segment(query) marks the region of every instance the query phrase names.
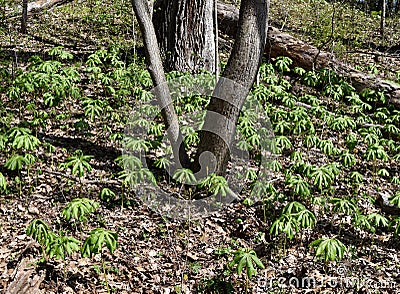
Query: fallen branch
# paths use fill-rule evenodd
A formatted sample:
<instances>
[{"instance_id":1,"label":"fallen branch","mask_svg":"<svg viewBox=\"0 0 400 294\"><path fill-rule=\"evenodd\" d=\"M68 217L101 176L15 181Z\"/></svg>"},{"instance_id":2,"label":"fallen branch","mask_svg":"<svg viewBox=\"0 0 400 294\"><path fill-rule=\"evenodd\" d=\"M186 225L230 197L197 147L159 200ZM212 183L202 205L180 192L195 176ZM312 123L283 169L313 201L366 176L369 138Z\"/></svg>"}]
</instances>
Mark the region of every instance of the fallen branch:
<instances>
[{"instance_id":1,"label":"fallen branch","mask_svg":"<svg viewBox=\"0 0 400 294\"><path fill-rule=\"evenodd\" d=\"M100 180L89 180L83 179L81 180L78 178L68 174L60 172L48 170L42 170L43 173L50 174L70 180L84 184L112 184L117 186L121 186L121 181L108 179Z\"/></svg>"},{"instance_id":2,"label":"fallen branch","mask_svg":"<svg viewBox=\"0 0 400 294\"><path fill-rule=\"evenodd\" d=\"M28 5L28 15L33 13L42 11L42 10L50 8L56 5L64 4L63 3L69 1L67 0L37 0L39 1L31 2Z\"/></svg>"},{"instance_id":3,"label":"fallen branch","mask_svg":"<svg viewBox=\"0 0 400 294\"><path fill-rule=\"evenodd\" d=\"M27 11L27 15L28 17L40 12L46 9L49 9L57 5L61 5L72 0L39 0L32 2L28 2ZM5 19L9 21L16 19L21 18L21 14L13 13L11 13L7 15L6 14Z\"/></svg>"},{"instance_id":4,"label":"fallen branch","mask_svg":"<svg viewBox=\"0 0 400 294\"><path fill-rule=\"evenodd\" d=\"M45 278L45 270L38 273L36 272L35 267L29 266L29 258L24 258L18 265L14 271L13 276L14 278L8 286L5 294L31 293L31 294L42 293L39 288L42 282Z\"/></svg>"}]
</instances>

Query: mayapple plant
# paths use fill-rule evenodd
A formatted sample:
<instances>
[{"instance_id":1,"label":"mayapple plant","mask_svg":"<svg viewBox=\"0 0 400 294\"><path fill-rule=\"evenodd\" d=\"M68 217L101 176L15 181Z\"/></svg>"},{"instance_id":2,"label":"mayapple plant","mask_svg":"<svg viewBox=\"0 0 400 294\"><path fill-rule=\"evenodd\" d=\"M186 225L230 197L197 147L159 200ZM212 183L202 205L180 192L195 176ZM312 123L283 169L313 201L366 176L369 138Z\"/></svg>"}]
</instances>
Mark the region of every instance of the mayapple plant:
<instances>
[{"instance_id":1,"label":"mayapple plant","mask_svg":"<svg viewBox=\"0 0 400 294\"><path fill-rule=\"evenodd\" d=\"M101 190L99 197L102 201L109 202L114 199L115 199L116 195L112 190L106 187Z\"/></svg>"},{"instance_id":2,"label":"mayapple plant","mask_svg":"<svg viewBox=\"0 0 400 294\"><path fill-rule=\"evenodd\" d=\"M283 233L285 233L289 240L293 239L295 235L299 230L300 228L304 229L309 228L314 228L316 221L315 215L310 211L302 204L296 201L294 201L287 204L282 211L281 216L275 220L270 229L270 235L277 236Z\"/></svg>"},{"instance_id":3,"label":"mayapple plant","mask_svg":"<svg viewBox=\"0 0 400 294\"><path fill-rule=\"evenodd\" d=\"M55 234L50 228L47 223L40 219L36 219L31 222L27 229L26 234L33 237L42 247L43 252L43 256L42 261L46 261L45 253L47 253L49 258L57 257L57 259L61 259L65 261L66 256L70 255L74 252L79 251L80 247L80 241L70 236L66 236L63 231L60 231L60 235ZM66 274L65 270L67 270L64 263L64 278Z\"/></svg>"},{"instance_id":4,"label":"mayapple plant","mask_svg":"<svg viewBox=\"0 0 400 294\"><path fill-rule=\"evenodd\" d=\"M61 164L61 167L68 168L72 169L72 174L77 176L80 178L84 177L85 173L85 169L87 173L88 172L91 172L92 168L89 162L94 157L91 155L84 155L82 151L83 150L77 150L75 151L73 156L68 157L66 162Z\"/></svg>"},{"instance_id":5,"label":"mayapple plant","mask_svg":"<svg viewBox=\"0 0 400 294\"><path fill-rule=\"evenodd\" d=\"M6 191L7 187L7 182L3 174L0 171L0 191Z\"/></svg>"},{"instance_id":6,"label":"mayapple plant","mask_svg":"<svg viewBox=\"0 0 400 294\"><path fill-rule=\"evenodd\" d=\"M400 208L400 191L397 191L395 194L389 197L389 202L394 205Z\"/></svg>"},{"instance_id":7,"label":"mayapple plant","mask_svg":"<svg viewBox=\"0 0 400 294\"><path fill-rule=\"evenodd\" d=\"M108 292L110 292L106 274L106 266L103 254L103 246L105 245L109 250L112 255L117 247L118 234L114 232L101 228L92 229L82 246L80 241L70 236L66 236L64 231L61 230L58 235L54 233L46 222L40 219L34 219L27 228L26 233L28 236L32 236L42 247L43 253L42 261L46 261L46 252L49 258L54 257L65 261L66 257L77 251L81 252L82 257L91 257L97 254L101 254L102 265ZM67 221L71 220L73 218L78 221L85 221L88 214L94 212L98 208L98 203L92 200L85 198L80 199L75 199L66 206L62 212L63 215ZM66 266L64 262L64 278L66 275Z\"/></svg>"},{"instance_id":8,"label":"mayapple plant","mask_svg":"<svg viewBox=\"0 0 400 294\"><path fill-rule=\"evenodd\" d=\"M322 166L317 168L312 172L311 176L313 180L313 184L322 192L322 190L328 188L333 183L335 176L331 169L330 170L328 166Z\"/></svg>"},{"instance_id":9,"label":"mayapple plant","mask_svg":"<svg viewBox=\"0 0 400 294\"><path fill-rule=\"evenodd\" d=\"M74 252L78 252L80 249L80 241L70 236L65 236L63 231L60 231L60 236L57 236L51 241L46 249L46 251L49 256L49 258L56 257L57 259L61 259L65 261L66 257L70 255Z\"/></svg>"},{"instance_id":10,"label":"mayapple plant","mask_svg":"<svg viewBox=\"0 0 400 294\"><path fill-rule=\"evenodd\" d=\"M36 240L39 244L43 246L43 254L44 250L56 237L55 233L51 230L48 224L44 221L40 219L34 219L27 228L26 233L29 236ZM44 258L44 254L43 255Z\"/></svg>"},{"instance_id":11,"label":"mayapple plant","mask_svg":"<svg viewBox=\"0 0 400 294\"><path fill-rule=\"evenodd\" d=\"M93 255L100 254L101 256L102 267L105 281L108 293L110 293L110 290L106 272L106 264L102 252L104 243L109 250L112 255L117 247L118 234L114 232L101 228L96 228L90 232L89 237L85 241L81 249L82 257L92 257Z\"/></svg>"},{"instance_id":12,"label":"mayapple plant","mask_svg":"<svg viewBox=\"0 0 400 294\"><path fill-rule=\"evenodd\" d=\"M285 183L290 187L294 195L297 195L305 199L309 197L311 194L308 182L306 181L300 176L290 174L286 179Z\"/></svg>"},{"instance_id":13,"label":"mayapple plant","mask_svg":"<svg viewBox=\"0 0 400 294\"><path fill-rule=\"evenodd\" d=\"M74 219L79 222L86 222L87 220L87 215L88 215L94 212L99 207L99 203L93 200L86 198L75 198L65 206L65 207L62 211L62 215L63 215L66 221L71 221L69 220Z\"/></svg>"},{"instance_id":14,"label":"mayapple plant","mask_svg":"<svg viewBox=\"0 0 400 294\"><path fill-rule=\"evenodd\" d=\"M223 197L224 197L228 194L232 194L233 193L229 187L227 180L223 177L222 176L218 176L214 173L212 173L201 181L199 184L200 188L202 188L206 187L210 193L214 196L218 196L219 195Z\"/></svg>"},{"instance_id":15,"label":"mayapple plant","mask_svg":"<svg viewBox=\"0 0 400 294\"><path fill-rule=\"evenodd\" d=\"M343 166L347 167L354 166L352 165L356 164L356 159L354 155L352 154L347 150L346 150L342 152L342 153L339 157L339 158L342 162Z\"/></svg>"},{"instance_id":16,"label":"mayapple plant","mask_svg":"<svg viewBox=\"0 0 400 294\"><path fill-rule=\"evenodd\" d=\"M257 256L256 252L252 249L248 248L240 248L234 252L234 259L229 263L229 267L232 268L236 267L236 273L240 276L243 270L246 269L246 294L248 291L248 282L253 276L257 274L256 268L264 269L265 267L261 261Z\"/></svg>"},{"instance_id":17,"label":"mayapple plant","mask_svg":"<svg viewBox=\"0 0 400 294\"><path fill-rule=\"evenodd\" d=\"M328 201L334 205L333 207L333 211L335 212L342 213L348 215L352 215L358 211L358 208L356 203L353 203L353 201L345 198L332 198Z\"/></svg>"},{"instance_id":18,"label":"mayapple plant","mask_svg":"<svg viewBox=\"0 0 400 294\"><path fill-rule=\"evenodd\" d=\"M335 238L328 238L324 237L319 239L312 242L309 246L313 248L316 248L315 254L315 258L318 259L324 260L325 262L332 261L339 261L343 259L344 255L347 250L346 246L340 241Z\"/></svg>"}]
</instances>

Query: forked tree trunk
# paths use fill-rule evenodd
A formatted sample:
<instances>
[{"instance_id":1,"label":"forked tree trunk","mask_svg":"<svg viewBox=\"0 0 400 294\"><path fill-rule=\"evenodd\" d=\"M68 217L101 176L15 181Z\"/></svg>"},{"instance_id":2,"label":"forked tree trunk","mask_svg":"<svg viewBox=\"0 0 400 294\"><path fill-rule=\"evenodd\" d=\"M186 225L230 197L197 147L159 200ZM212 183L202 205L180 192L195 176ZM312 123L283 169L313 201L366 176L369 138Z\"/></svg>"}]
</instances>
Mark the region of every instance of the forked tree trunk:
<instances>
[{"instance_id":1,"label":"forked tree trunk","mask_svg":"<svg viewBox=\"0 0 400 294\"><path fill-rule=\"evenodd\" d=\"M149 73L150 73L155 89L155 95L160 108L164 123L168 133L168 137L172 146L175 161L178 165L177 168L179 168L179 163L185 166L187 165L189 161L184 146L177 116L174 109L170 93L168 87L161 59L160 51L158 46L155 31L150 16L147 0L131 0L132 5L142 33Z\"/></svg>"},{"instance_id":2,"label":"forked tree trunk","mask_svg":"<svg viewBox=\"0 0 400 294\"><path fill-rule=\"evenodd\" d=\"M216 86L210 102L207 108L207 112L203 128L200 132L200 140L193 169L197 172L202 169L201 175L213 172L220 175L225 173L230 155L230 149L235 133L236 126L242 106L255 80L259 67L261 63L265 45L267 29L268 1L264 0L242 0L239 15L238 29L232 51L224 71ZM206 157L202 165L198 162L202 153L205 155L212 153L214 157Z\"/></svg>"},{"instance_id":3,"label":"forked tree trunk","mask_svg":"<svg viewBox=\"0 0 400 294\"><path fill-rule=\"evenodd\" d=\"M236 125L242 105L247 96L254 81L261 61L266 39L268 4L267 0L242 0L240 12L238 33L229 59L221 78L216 85L213 96L208 107L203 130L200 133L199 149L196 156L197 160L203 152L211 152L217 159L213 162L205 162L209 167L212 163L215 168L208 171L221 174L225 172L229 158L229 148L235 133ZM165 76L161 61L160 52L156 42L154 27L150 22L148 8L143 0L132 0L132 4L142 32L150 73L155 86L165 85ZM162 87L160 91L156 93L159 105L166 106L163 117L169 131L173 125L173 133L168 133L173 149L179 154L183 148L177 148L176 142L181 142L182 137L179 130L178 121L172 106L170 94L167 87ZM173 42L184 44L185 40L178 39ZM192 12L186 11L189 18ZM194 6L194 2L186 1ZM179 147L184 145L180 143Z\"/></svg>"},{"instance_id":4,"label":"forked tree trunk","mask_svg":"<svg viewBox=\"0 0 400 294\"><path fill-rule=\"evenodd\" d=\"M213 24L213 1L209 0L158 0L154 7L153 21L157 34L157 38L166 60L165 67L166 71L176 70L184 72L197 72L200 70L207 70L214 73L215 65L215 40Z\"/></svg>"}]
</instances>

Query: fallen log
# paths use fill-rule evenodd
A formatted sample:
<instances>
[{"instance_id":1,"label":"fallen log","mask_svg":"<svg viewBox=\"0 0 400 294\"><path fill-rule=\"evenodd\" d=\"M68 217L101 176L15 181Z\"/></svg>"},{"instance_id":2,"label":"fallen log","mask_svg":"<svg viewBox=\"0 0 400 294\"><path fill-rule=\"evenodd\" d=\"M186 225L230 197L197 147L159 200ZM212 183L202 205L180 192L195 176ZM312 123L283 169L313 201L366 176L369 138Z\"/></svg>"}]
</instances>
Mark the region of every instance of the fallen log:
<instances>
[{"instance_id":1,"label":"fallen log","mask_svg":"<svg viewBox=\"0 0 400 294\"><path fill-rule=\"evenodd\" d=\"M331 68L339 74L348 78L357 91L361 91L367 88L378 91L383 90L385 93L389 103L400 109L400 85L383 79L378 77L372 76L359 71L335 58L331 53L325 52L290 35L282 32L275 27L269 26L266 48L265 54L272 58L280 56L287 56L293 60L293 65L301 67L307 70L326 68ZM231 37L235 37L239 13L238 9L232 5L224 3L218 2L218 18L219 30L223 33Z\"/></svg>"},{"instance_id":2,"label":"fallen log","mask_svg":"<svg viewBox=\"0 0 400 294\"><path fill-rule=\"evenodd\" d=\"M24 258L18 265L15 269L12 275L13 279L8 286L4 294L32 293L30 294L43 293L39 288L41 284L45 278L45 271L42 271L39 273L36 272L35 267L29 266L31 262L28 258ZM28 246L32 246L29 243Z\"/></svg>"},{"instance_id":3,"label":"fallen log","mask_svg":"<svg viewBox=\"0 0 400 294\"><path fill-rule=\"evenodd\" d=\"M35 14L35 13L39 13L44 10L52 8L54 6L63 4L72 0L39 0L32 2L28 2L27 11L27 16L31 16ZM6 13L5 19L10 20L16 19L21 17L23 15L22 14L14 12L13 13L7 14Z\"/></svg>"},{"instance_id":4,"label":"fallen log","mask_svg":"<svg viewBox=\"0 0 400 294\"><path fill-rule=\"evenodd\" d=\"M39 1L30 2L28 5L28 15L30 12L30 14L41 11L42 10L50 8L56 5L63 4L61 3L68 1L66 0L37 0Z\"/></svg>"}]
</instances>

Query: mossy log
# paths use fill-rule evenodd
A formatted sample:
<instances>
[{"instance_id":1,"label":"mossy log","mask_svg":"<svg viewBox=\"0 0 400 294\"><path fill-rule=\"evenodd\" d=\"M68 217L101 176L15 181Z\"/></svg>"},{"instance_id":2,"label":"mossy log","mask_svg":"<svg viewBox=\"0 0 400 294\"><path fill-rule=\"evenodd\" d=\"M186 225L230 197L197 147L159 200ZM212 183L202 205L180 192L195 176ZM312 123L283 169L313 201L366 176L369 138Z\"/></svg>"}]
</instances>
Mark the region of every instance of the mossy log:
<instances>
[{"instance_id":1,"label":"mossy log","mask_svg":"<svg viewBox=\"0 0 400 294\"><path fill-rule=\"evenodd\" d=\"M396 108L400 109L400 85L375 76L372 76L357 70L341 61L336 59L331 53L325 52L290 35L282 32L273 26L269 26L266 44L265 54L270 58L274 58L280 56L287 56L293 60L293 65L301 67L307 70L326 68L331 68L344 77L348 78L357 91L361 91L367 88L378 91L383 90L388 98L388 103L393 104ZM238 9L232 5L218 2L218 16L219 30L223 33L231 37L235 37L239 13Z\"/></svg>"}]
</instances>

